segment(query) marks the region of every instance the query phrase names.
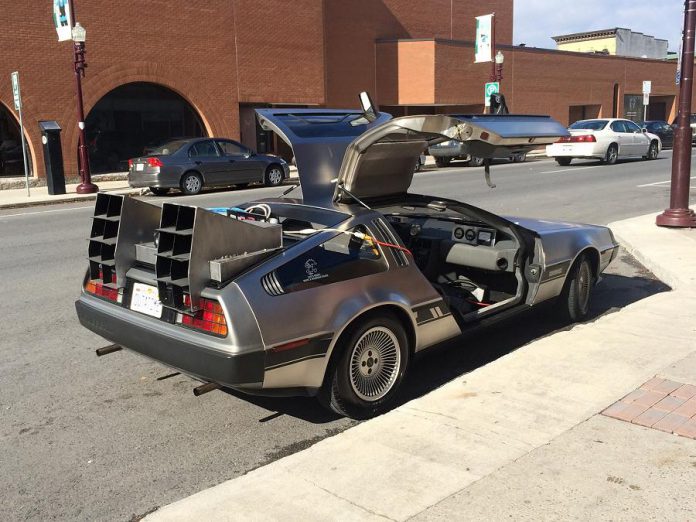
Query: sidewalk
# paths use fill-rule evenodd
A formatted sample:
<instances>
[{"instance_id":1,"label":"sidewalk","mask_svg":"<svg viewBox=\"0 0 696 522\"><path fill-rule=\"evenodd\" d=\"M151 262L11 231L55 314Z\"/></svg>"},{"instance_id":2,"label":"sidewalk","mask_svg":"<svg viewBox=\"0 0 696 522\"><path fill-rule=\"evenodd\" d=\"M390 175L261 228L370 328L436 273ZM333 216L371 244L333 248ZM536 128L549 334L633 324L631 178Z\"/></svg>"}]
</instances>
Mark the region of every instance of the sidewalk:
<instances>
[{"instance_id":1,"label":"sidewalk","mask_svg":"<svg viewBox=\"0 0 696 522\"><path fill-rule=\"evenodd\" d=\"M696 441L598 414L640 386L658 376L696 385L696 231L657 229L652 215L611 224L619 241L675 290L641 300L588 324L582 324L531 343L381 417L366 422L281 460L162 508L145 520L400 520L558 519L598 517L616 519L696 519Z\"/></svg>"},{"instance_id":2,"label":"sidewalk","mask_svg":"<svg viewBox=\"0 0 696 522\"><path fill-rule=\"evenodd\" d=\"M0 209L9 208L16 208L32 206L71 202L85 200L92 200L96 198L96 194L77 194L75 191L78 184L70 184L66 186L66 194L60 195L49 195L47 186L35 187L30 187L30 195L28 198L26 188L0 190ZM137 194L141 190L129 188L127 180L117 181L108 181L94 180L101 192L105 192L119 194Z\"/></svg>"}]
</instances>

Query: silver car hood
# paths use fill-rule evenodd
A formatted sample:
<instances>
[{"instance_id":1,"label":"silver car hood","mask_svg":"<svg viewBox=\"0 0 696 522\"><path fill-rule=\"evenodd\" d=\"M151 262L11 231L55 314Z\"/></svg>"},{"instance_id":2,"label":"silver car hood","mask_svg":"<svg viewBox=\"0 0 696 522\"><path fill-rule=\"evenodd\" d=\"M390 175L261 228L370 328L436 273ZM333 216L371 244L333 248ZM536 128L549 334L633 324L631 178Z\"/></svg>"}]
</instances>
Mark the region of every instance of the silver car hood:
<instances>
[{"instance_id":1,"label":"silver car hood","mask_svg":"<svg viewBox=\"0 0 696 522\"><path fill-rule=\"evenodd\" d=\"M305 203L325 207L339 200L349 201L353 195L359 198L381 197L406 193L411 184L418 157L428 146L448 140L462 141L464 152L485 158L507 157L556 141L559 137L568 135L566 128L548 116L512 115L429 115L409 116L393 119L387 113L379 113L374 123L363 119L360 111L324 109L256 109L257 115L262 129L275 131L293 149Z\"/></svg>"}]
</instances>

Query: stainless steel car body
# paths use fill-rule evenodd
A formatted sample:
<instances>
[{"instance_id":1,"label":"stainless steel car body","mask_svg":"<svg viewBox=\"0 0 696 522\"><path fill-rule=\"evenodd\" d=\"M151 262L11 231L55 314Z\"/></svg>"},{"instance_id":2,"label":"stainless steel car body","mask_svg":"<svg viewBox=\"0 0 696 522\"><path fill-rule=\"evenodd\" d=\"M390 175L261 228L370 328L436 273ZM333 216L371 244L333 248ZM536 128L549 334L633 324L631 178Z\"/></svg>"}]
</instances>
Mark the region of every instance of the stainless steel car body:
<instances>
[{"instance_id":1,"label":"stainless steel car body","mask_svg":"<svg viewBox=\"0 0 696 522\"><path fill-rule=\"evenodd\" d=\"M589 256L596 279L616 253L617 245L607 227L501 217L453 200L408 194L418 154L430 144L451 139L461 140L473 152L486 157L505 156L554 141L566 131L550 118L534 117L530 119L502 117L415 116L393 119L382 113L371 123L358 111L267 109L258 111L261 126L275 131L292 146L297 160L304 199L264 199L272 217L280 218L288 244L250 269L220 284L203 288L201 296L221 303L230 332L224 337L215 337L130 310L128 285L135 281L163 288L168 284L151 261L142 256L126 268L121 303L108 302L84 291L75 305L82 324L103 337L200 379L256 393L315 393L320 389L342 334L368 313L388 311L403 323L412 352L420 351L477 326L492 322L559 295L577 256ZM439 270L444 267L457 273L471 270L503 288L485 308L478 309L472 304L458 305L455 298L443 291ZM328 274L335 266L318 262L316 255L326 251L330 242L355 229L376 239L367 269L360 272L348 259L336 276ZM85 281L102 272L103 257L90 259L93 265ZM315 229L301 238L292 240L291 223L299 230ZM134 246L116 241L116 249ZM101 241L98 231L93 233L93 241ZM178 309L178 314L197 311Z\"/></svg>"},{"instance_id":2,"label":"stainless steel car body","mask_svg":"<svg viewBox=\"0 0 696 522\"><path fill-rule=\"evenodd\" d=\"M184 174L195 173L200 175L205 186L224 186L241 183L264 182L267 169L275 165L282 169L284 179L289 178L289 165L281 158L273 155L257 154L237 142L224 138L192 138L172 141L177 148L171 151L165 150L167 143L155 150L152 154L131 159L129 163L128 181L130 186L135 188L150 187L165 189L170 188L179 188Z\"/></svg>"}]
</instances>

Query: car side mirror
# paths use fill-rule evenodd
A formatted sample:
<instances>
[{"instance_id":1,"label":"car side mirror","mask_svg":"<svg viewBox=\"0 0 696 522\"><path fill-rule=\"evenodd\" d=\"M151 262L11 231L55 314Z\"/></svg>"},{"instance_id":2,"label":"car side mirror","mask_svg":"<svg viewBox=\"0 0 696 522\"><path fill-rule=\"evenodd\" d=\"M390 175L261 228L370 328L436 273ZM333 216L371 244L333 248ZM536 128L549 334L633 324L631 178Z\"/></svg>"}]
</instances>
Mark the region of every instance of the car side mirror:
<instances>
[{"instance_id":1,"label":"car side mirror","mask_svg":"<svg viewBox=\"0 0 696 522\"><path fill-rule=\"evenodd\" d=\"M244 153L244 157L247 158L249 158L255 154L250 150L248 150Z\"/></svg>"},{"instance_id":2,"label":"car side mirror","mask_svg":"<svg viewBox=\"0 0 696 522\"><path fill-rule=\"evenodd\" d=\"M647 128L643 128L641 129L643 133L647 133L647 131L648 133Z\"/></svg>"}]
</instances>

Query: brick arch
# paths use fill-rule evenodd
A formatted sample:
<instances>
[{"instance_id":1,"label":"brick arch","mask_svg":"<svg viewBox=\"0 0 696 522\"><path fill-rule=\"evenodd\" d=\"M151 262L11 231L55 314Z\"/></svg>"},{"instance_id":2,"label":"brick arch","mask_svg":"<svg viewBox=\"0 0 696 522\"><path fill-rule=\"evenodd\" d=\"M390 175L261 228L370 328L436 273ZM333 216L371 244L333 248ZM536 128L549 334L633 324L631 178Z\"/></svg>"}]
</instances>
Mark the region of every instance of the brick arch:
<instances>
[{"instance_id":1,"label":"brick arch","mask_svg":"<svg viewBox=\"0 0 696 522\"><path fill-rule=\"evenodd\" d=\"M195 110L201 121L207 134L213 136L220 129L224 128L224 124L220 115L221 111L214 111L215 104L205 91L194 87L192 81L187 81L184 73L178 75L169 67L147 62L136 62L126 65L117 65L109 67L91 76L88 71L87 78L83 79L83 96L85 120L92 109L103 97L116 88L131 83L144 82L154 84L168 89L179 95ZM78 148L79 136L77 125L73 125L69 132L65 134L64 153L67 172L67 165L73 166L73 172L78 173L76 156ZM64 121L75 121L76 117L75 108L71 107L64 111ZM193 95L190 91L196 91Z\"/></svg>"},{"instance_id":2,"label":"brick arch","mask_svg":"<svg viewBox=\"0 0 696 522\"><path fill-rule=\"evenodd\" d=\"M28 149L28 153L31 159L31 166L32 168L30 174L32 177L36 177L38 171L37 164L37 158L36 151L28 131L25 126L24 132L25 142ZM0 110L4 110L16 123L21 132L19 121L19 119L11 108L0 99ZM24 175L24 171L22 169L22 175Z\"/></svg>"}]
</instances>

